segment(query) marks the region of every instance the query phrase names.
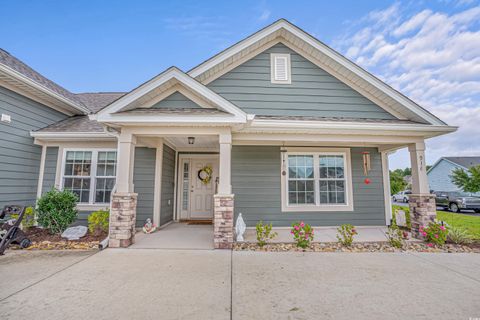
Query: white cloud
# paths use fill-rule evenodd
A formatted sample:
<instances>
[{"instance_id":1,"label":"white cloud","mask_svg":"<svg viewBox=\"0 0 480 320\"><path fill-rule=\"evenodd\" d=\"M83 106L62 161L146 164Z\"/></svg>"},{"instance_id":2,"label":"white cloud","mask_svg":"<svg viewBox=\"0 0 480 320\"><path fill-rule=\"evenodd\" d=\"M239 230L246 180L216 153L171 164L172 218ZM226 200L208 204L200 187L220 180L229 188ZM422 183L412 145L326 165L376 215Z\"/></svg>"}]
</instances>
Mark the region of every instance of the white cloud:
<instances>
[{"instance_id":1,"label":"white cloud","mask_svg":"<svg viewBox=\"0 0 480 320\"><path fill-rule=\"evenodd\" d=\"M371 12L355 24L356 30L347 32L334 42L334 46L349 57L451 125L455 125L460 127L456 133L432 139L428 144L427 160L432 164L439 156L480 154L480 89L480 6L463 9L451 14L429 10L418 10L414 12L407 12L397 3L385 9ZM409 158L402 155L394 166L401 167L410 166L404 160Z\"/></svg>"},{"instance_id":2,"label":"white cloud","mask_svg":"<svg viewBox=\"0 0 480 320\"><path fill-rule=\"evenodd\" d=\"M261 14L259 18L259 21L265 21L269 19L271 14L271 11L267 9L264 9Z\"/></svg>"}]
</instances>

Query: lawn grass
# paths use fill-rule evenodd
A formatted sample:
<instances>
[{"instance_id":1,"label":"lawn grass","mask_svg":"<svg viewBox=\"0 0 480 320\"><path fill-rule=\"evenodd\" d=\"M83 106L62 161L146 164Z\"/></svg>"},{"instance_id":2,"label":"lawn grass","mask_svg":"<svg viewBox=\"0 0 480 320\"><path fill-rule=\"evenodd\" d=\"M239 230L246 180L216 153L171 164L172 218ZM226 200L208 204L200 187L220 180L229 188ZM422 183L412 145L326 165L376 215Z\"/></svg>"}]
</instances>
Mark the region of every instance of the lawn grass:
<instances>
[{"instance_id":1,"label":"lawn grass","mask_svg":"<svg viewBox=\"0 0 480 320\"><path fill-rule=\"evenodd\" d=\"M445 221L448 225L460 228L466 230L475 240L480 240L480 216L473 216L464 214L460 214L442 211L437 211L437 220ZM407 224L410 224L409 208L395 205L392 205L392 210L393 214L397 208L404 211L407 213Z\"/></svg>"},{"instance_id":2,"label":"lawn grass","mask_svg":"<svg viewBox=\"0 0 480 320\"><path fill-rule=\"evenodd\" d=\"M466 230L471 234L474 239L480 240L480 217L453 213L441 211L437 211L437 219L444 221L449 225L461 228Z\"/></svg>"}]
</instances>

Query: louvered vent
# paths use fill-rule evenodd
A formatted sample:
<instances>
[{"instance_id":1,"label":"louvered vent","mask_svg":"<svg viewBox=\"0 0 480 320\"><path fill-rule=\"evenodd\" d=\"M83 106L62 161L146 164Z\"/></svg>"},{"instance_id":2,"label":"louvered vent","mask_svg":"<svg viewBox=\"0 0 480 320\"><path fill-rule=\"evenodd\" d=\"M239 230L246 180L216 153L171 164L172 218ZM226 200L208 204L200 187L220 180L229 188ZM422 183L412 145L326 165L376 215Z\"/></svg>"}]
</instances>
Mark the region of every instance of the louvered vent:
<instances>
[{"instance_id":1,"label":"louvered vent","mask_svg":"<svg viewBox=\"0 0 480 320\"><path fill-rule=\"evenodd\" d=\"M291 83L290 74L290 54L272 54L271 58L272 78L272 83Z\"/></svg>"}]
</instances>

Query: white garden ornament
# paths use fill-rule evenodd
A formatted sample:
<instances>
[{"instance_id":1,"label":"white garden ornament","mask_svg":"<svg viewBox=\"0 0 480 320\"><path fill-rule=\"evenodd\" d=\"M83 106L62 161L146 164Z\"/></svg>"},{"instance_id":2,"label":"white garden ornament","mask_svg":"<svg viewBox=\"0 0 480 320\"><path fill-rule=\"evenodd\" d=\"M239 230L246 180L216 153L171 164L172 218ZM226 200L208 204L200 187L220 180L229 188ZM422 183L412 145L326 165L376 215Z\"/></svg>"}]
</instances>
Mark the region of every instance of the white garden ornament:
<instances>
[{"instance_id":1,"label":"white garden ornament","mask_svg":"<svg viewBox=\"0 0 480 320\"><path fill-rule=\"evenodd\" d=\"M244 241L244 237L243 236L245 232L246 228L246 225L243 219L242 214L243 213L240 213L236 221L236 229L235 227L236 234L236 239L238 242L242 242Z\"/></svg>"}]
</instances>

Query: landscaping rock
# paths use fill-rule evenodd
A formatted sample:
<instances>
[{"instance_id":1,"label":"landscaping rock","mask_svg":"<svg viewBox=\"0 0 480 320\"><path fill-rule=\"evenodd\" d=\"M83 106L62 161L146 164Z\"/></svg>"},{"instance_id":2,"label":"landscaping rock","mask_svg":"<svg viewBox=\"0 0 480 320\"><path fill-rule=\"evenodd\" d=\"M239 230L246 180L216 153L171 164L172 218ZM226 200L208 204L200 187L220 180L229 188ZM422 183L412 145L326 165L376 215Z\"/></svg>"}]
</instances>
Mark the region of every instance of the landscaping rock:
<instances>
[{"instance_id":1,"label":"landscaping rock","mask_svg":"<svg viewBox=\"0 0 480 320\"><path fill-rule=\"evenodd\" d=\"M374 252L419 252L442 253L480 253L480 247L451 244L447 244L441 247L430 247L426 245L426 243L414 241L407 241L405 245L402 249L396 248L392 246L387 242L375 242L353 243L350 247L343 246L339 243L312 243L310 247L305 249L298 248L292 243L274 243L268 244L263 247L258 246L257 243L235 243L233 250L240 251L258 251L281 252L295 251L302 252L347 252L351 253Z\"/></svg>"},{"instance_id":2,"label":"landscaping rock","mask_svg":"<svg viewBox=\"0 0 480 320\"><path fill-rule=\"evenodd\" d=\"M86 235L88 228L84 226L77 226L75 227L70 227L65 230L61 235L62 238L66 238L68 240L78 240Z\"/></svg>"}]
</instances>

